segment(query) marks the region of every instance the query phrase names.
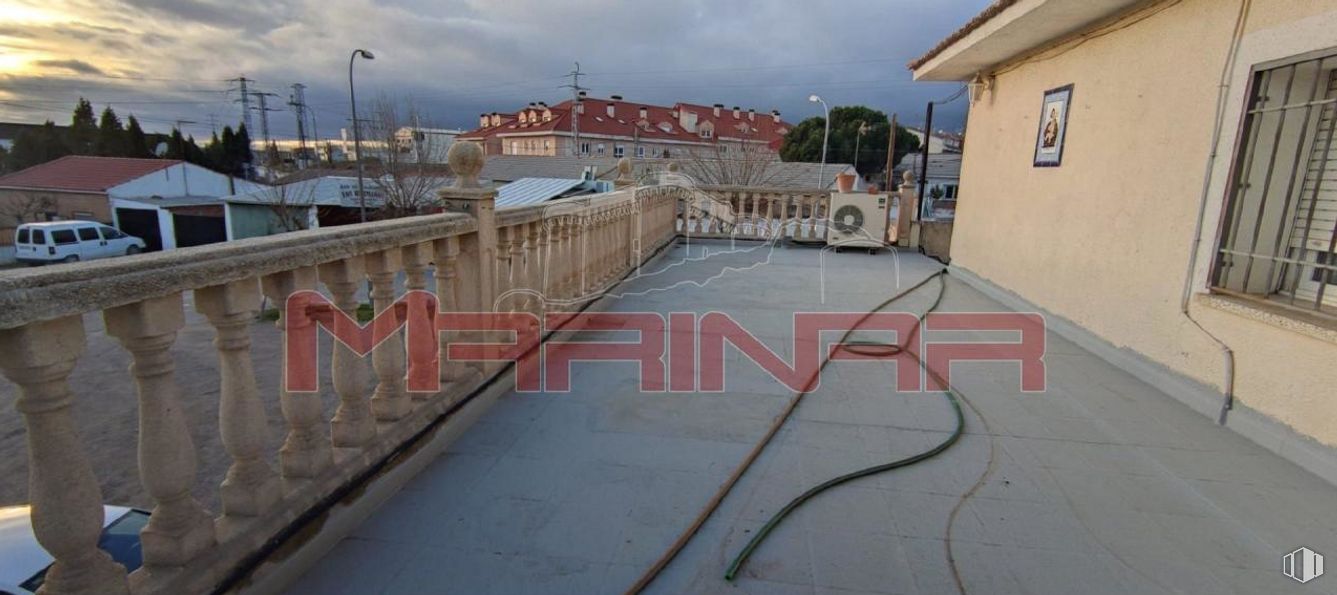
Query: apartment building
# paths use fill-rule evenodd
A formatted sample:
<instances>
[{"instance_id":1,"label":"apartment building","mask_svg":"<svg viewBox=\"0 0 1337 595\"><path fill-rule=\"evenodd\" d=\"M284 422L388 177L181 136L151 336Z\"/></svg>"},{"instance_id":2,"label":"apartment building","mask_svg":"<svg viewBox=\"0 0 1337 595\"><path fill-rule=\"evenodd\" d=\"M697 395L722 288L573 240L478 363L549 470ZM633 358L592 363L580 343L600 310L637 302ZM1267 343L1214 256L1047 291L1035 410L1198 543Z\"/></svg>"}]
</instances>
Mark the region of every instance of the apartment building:
<instances>
[{"instance_id":1,"label":"apartment building","mask_svg":"<svg viewBox=\"0 0 1337 595\"><path fill-rule=\"evenodd\" d=\"M793 127L774 110L764 114L735 106L727 110L722 103L709 106L685 103L663 106L628 101L618 94L602 100L581 93L576 99L550 106L544 102L533 102L512 113L493 112L480 115L479 128L457 136L456 141L481 143L486 155L523 155L664 158L673 158L706 153L713 157L737 153L777 155L783 137Z\"/></svg>"}]
</instances>

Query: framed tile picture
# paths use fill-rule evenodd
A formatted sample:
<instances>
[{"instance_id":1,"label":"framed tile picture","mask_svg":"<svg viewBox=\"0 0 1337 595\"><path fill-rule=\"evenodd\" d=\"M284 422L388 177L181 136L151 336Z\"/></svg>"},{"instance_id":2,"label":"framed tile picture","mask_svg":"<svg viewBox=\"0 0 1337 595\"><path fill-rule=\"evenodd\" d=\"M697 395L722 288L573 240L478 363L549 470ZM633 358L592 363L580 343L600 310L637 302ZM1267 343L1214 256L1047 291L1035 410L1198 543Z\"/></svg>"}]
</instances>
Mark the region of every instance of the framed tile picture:
<instances>
[{"instance_id":1,"label":"framed tile picture","mask_svg":"<svg viewBox=\"0 0 1337 595\"><path fill-rule=\"evenodd\" d=\"M1049 90L1044 93L1033 165L1037 167L1057 167L1061 165L1068 117L1074 85L1069 85Z\"/></svg>"}]
</instances>

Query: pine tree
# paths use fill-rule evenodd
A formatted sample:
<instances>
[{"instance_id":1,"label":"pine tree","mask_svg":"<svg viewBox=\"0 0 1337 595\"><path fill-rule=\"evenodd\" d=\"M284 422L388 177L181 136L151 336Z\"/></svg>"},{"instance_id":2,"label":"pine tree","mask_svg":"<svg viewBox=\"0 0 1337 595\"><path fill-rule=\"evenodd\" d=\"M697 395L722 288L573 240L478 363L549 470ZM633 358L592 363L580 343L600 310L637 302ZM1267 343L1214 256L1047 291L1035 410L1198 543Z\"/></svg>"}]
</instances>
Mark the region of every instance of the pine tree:
<instances>
[{"instance_id":1,"label":"pine tree","mask_svg":"<svg viewBox=\"0 0 1337 595\"><path fill-rule=\"evenodd\" d=\"M181 160L185 160L187 155L184 136L178 128L173 128L169 139L165 157L168 159Z\"/></svg>"},{"instance_id":2,"label":"pine tree","mask_svg":"<svg viewBox=\"0 0 1337 595\"><path fill-rule=\"evenodd\" d=\"M95 144L98 133L98 127L91 103L81 97L72 114L71 125L68 131L69 147L74 154L81 155L89 155L94 154Z\"/></svg>"},{"instance_id":3,"label":"pine tree","mask_svg":"<svg viewBox=\"0 0 1337 595\"><path fill-rule=\"evenodd\" d=\"M126 147L125 152L126 156L140 158L147 158L154 157L148 144L148 140L138 121L134 115L130 115L125 133L126 141L125 140Z\"/></svg>"},{"instance_id":4,"label":"pine tree","mask_svg":"<svg viewBox=\"0 0 1337 595\"><path fill-rule=\"evenodd\" d=\"M239 176L243 174L235 158L235 153L234 148L235 142L235 135L231 126L225 126L222 133L217 153L217 166L219 170L230 175Z\"/></svg>"},{"instance_id":5,"label":"pine tree","mask_svg":"<svg viewBox=\"0 0 1337 595\"><path fill-rule=\"evenodd\" d=\"M99 123L97 136L95 140L95 154L102 156L109 156L122 157L127 156L126 134L119 119L111 107L107 106L102 113Z\"/></svg>"}]
</instances>

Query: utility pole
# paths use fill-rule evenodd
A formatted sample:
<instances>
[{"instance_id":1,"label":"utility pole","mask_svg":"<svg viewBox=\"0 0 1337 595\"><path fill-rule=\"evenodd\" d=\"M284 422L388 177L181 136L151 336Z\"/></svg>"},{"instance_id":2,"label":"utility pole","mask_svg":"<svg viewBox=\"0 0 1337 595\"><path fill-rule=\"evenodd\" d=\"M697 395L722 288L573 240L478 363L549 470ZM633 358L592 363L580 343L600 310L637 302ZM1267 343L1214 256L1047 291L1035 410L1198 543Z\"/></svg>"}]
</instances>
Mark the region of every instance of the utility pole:
<instances>
[{"instance_id":1,"label":"utility pole","mask_svg":"<svg viewBox=\"0 0 1337 595\"><path fill-rule=\"evenodd\" d=\"M580 95L582 91L587 91L587 88L580 86L579 79L584 73L581 72L579 62L575 62L573 71L568 74L572 77L572 83L566 86L572 90L573 96L572 104L570 112L571 120L572 150L572 154L578 157L582 154L580 152L579 129L578 121L580 115L577 111L577 103L581 102Z\"/></svg>"},{"instance_id":2,"label":"utility pole","mask_svg":"<svg viewBox=\"0 0 1337 595\"><path fill-rule=\"evenodd\" d=\"M894 158L897 138L898 124L898 118L897 114L893 113L890 120L890 128L885 170L886 180L885 191L891 192L893 185L893 170L895 165Z\"/></svg>"},{"instance_id":3,"label":"utility pole","mask_svg":"<svg viewBox=\"0 0 1337 595\"><path fill-rule=\"evenodd\" d=\"M296 117L298 141L297 159L294 161L300 170L305 166L307 153L306 148L306 137L305 133L306 109L304 98L304 91L305 85L298 83L292 85L293 93L288 104L293 107Z\"/></svg>"},{"instance_id":4,"label":"utility pole","mask_svg":"<svg viewBox=\"0 0 1337 595\"><path fill-rule=\"evenodd\" d=\"M277 160L277 151L270 137L268 115L269 111L281 111L267 107L267 97L278 97L273 93L256 91L252 93L257 98L258 106L261 117L261 130L266 156L267 166L272 176L272 170Z\"/></svg>"},{"instance_id":5,"label":"utility pole","mask_svg":"<svg viewBox=\"0 0 1337 595\"><path fill-rule=\"evenodd\" d=\"M925 194L927 183L928 162L932 137L932 125L935 102L929 102L927 106L924 134L924 142L921 151L920 176L917 196L919 197L920 211L916 216L916 219L922 219L925 202Z\"/></svg>"},{"instance_id":6,"label":"utility pole","mask_svg":"<svg viewBox=\"0 0 1337 595\"><path fill-rule=\"evenodd\" d=\"M235 90L239 92L239 99L235 101L240 103L242 107L242 123L249 135L253 129L250 114L250 93L248 89L248 84L250 80L243 76L233 79L228 82L236 82L238 86ZM248 179L255 179L254 165L248 162L245 167L245 177ZM246 149L250 151L249 145Z\"/></svg>"},{"instance_id":7,"label":"utility pole","mask_svg":"<svg viewBox=\"0 0 1337 595\"><path fill-rule=\"evenodd\" d=\"M230 79L229 82L236 82L238 85L235 90L239 92L239 99L235 101L240 103L242 107L242 121L248 132L252 130L252 124L250 114L250 93L248 89L248 83L254 82L242 76L235 79Z\"/></svg>"}]
</instances>

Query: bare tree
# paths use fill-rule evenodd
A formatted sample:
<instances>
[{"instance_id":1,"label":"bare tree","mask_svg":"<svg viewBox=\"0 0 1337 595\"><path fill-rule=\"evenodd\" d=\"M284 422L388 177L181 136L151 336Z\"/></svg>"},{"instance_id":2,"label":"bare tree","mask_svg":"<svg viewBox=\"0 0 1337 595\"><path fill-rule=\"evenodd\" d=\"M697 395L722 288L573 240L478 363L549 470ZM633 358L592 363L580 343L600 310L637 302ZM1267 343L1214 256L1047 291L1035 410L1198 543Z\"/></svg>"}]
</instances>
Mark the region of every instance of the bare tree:
<instances>
[{"instance_id":1,"label":"bare tree","mask_svg":"<svg viewBox=\"0 0 1337 595\"><path fill-rule=\"evenodd\" d=\"M382 95L374 104L371 117L364 125L367 130L366 138L379 148L378 154L379 164L369 168L367 177L384 195L383 217L390 218L419 214L437 203L437 190L446 184L448 169L443 165L447 146L435 135L422 132L432 127L430 119L422 113L411 99L404 101L401 109L399 103Z\"/></svg>"},{"instance_id":2,"label":"bare tree","mask_svg":"<svg viewBox=\"0 0 1337 595\"><path fill-rule=\"evenodd\" d=\"M708 147L689 149L688 156L680 163L682 173L692 178L698 183L708 185L733 186L771 186L779 172L777 155L758 142L720 140Z\"/></svg>"},{"instance_id":3,"label":"bare tree","mask_svg":"<svg viewBox=\"0 0 1337 595\"><path fill-rule=\"evenodd\" d=\"M310 209L315 204L318 179L284 184L278 184L267 186L252 195L257 196L272 213L280 231L285 232L304 230L310 227Z\"/></svg>"},{"instance_id":4,"label":"bare tree","mask_svg":"<svg viewBox=\"0 0 1337 595\"><path fill-rule=\"evenodd\" d=\"M0 199L0 225L7 227L12 227L22 223L38 221L45 214L56 210L54 199L49 196L28 192L17 192Z\"/></svg>"}]
</instances>

